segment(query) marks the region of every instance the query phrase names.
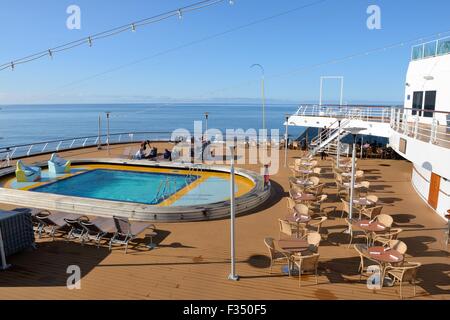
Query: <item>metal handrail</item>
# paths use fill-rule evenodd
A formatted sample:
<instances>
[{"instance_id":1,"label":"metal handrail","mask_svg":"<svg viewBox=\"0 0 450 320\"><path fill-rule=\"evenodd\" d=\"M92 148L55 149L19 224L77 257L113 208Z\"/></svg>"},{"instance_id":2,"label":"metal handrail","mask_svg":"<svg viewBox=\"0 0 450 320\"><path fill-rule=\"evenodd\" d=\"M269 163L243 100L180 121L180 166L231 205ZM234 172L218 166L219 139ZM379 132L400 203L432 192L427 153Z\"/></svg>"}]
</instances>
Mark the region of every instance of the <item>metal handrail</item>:
<instances>
[{"instance_id":1,"label":"metal handrail","mask_svg":"<svg viewBox=\"0 0 450 320\"><path fill-rule=\"evenodd\" d=\"M108 143L108 136L106 135L85 136L55 140L51 140L32 143L8 146L0 148L0 158L4 163L14 159L32 156L65 150L77 149L91 147L99 145L99 144L104 145ZM124 143L131 143L145 140L158 141L170 141L172 137L172 132L155 132L125 132L110 134L109 137L109 144Z\"/></svg>"}]
</instances>

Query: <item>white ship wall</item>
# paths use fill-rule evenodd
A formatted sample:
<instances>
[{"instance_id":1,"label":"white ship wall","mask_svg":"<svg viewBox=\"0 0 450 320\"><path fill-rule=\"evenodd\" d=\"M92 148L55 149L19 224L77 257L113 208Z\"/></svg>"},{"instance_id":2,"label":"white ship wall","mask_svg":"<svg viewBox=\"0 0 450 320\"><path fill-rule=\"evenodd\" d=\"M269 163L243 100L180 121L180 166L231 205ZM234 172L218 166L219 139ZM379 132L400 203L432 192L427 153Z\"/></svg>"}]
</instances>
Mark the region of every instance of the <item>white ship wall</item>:
<instances>
[{"instance_id":1,"label":"white ship wall","mask_svg":"<svg viewBox=\"0 0 450 320\"><path fill-rule=\"evenodd\" d=\"M404 104L405 108L412 108L413 100L413 93L419 91L437 91L436 102L436 111L445 111L450 112L450 54L442 56L434 57L410 62L406 78L405 89L405 100ZM447 120L445 114L438 114L437 120L438 119L440 125L445 125ZM431 122L430 118L424 118L424 122Z\"/></svg>"}]
</instances>

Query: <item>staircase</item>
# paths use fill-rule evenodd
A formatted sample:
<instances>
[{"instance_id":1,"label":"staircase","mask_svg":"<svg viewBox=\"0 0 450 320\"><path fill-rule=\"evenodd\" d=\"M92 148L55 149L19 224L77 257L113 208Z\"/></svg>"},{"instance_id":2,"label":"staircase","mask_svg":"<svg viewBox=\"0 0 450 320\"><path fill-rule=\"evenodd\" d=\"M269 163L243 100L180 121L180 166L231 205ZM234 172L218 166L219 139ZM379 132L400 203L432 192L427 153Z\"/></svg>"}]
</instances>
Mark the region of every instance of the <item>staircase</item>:
<instances>
[{"instance_id":1,"label":"staircase","mask_svg":"<svg viewBox=\"0 0 450 320\"><path fill-rule=\"evenodd\" d=\"M341 140L345 138L349 133L344 130L350 123L351 119L345 119L340 122L342 123L339 130L339 121L334 122L330 127L325 130L322 130L317 137L312 140L310 144L311 150L311 154L315 155L326 149L328 154L337 154L337 144L338 138Z\"/></svg>"}]
</instances>

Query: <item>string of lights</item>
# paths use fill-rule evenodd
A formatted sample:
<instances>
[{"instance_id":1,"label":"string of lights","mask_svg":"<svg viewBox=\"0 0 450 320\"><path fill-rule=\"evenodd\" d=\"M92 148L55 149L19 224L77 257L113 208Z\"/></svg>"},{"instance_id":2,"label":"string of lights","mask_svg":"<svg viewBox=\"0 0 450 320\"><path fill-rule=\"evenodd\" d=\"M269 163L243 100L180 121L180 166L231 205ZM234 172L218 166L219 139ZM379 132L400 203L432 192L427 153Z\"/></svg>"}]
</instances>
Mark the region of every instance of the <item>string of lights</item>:
<instances>
[{"instance_id":1,"label":"string of lights","mask_svg":"<svg viewBox=\"0 0 450 320\"><path fill-rule=\"evenodd\" d=\"M174 17L174 16L182 19L184 14L206 8L227 1L230 5L234 5L234 0L205 0L177 9L173 10L147 18L129 23L128 24L117 27L86 37L48 49L27 56L0 65L0 71L8 69L14 70L16 66L34 61L46 57L53 58L56 53L66 51L86 44L90 47L92 47L94 42L95 41L118 35L119 34L130 31L135 32L139 27L143 27L155 23Z\"/></svg>"}]
</instances>

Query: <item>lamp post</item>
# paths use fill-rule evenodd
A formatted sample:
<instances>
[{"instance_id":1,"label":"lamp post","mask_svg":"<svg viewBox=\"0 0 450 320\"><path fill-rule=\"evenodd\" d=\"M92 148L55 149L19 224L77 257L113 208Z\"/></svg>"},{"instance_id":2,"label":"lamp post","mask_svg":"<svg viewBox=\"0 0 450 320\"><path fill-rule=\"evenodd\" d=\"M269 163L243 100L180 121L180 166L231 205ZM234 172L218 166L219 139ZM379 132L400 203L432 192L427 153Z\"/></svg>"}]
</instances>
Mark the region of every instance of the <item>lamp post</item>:
<instances>
[{"instance_id":1,"label":"lamp post","mask_svg":"<svg viewBox=\"0 0 450 320\"><path fill-rule=\"evenodd\" d=\"M108 157L110 154L110 120L109 122L111 112L109 111L106 112L107 122L107 145Z\"/></svg>"},{"instance_id":2,"label":"lamp post","mask_svg":"<svg viewBox=\"0 0 450 320\"><path fill-rule=\"evenodd\" d=\"M205 119L205 141L209 140L208 139L207 133L208 129L208 121L209 113L207 112L204 113Z\"/></svg>"},{"instance_id":3,"label":"lamp post","mask_svg":"<svg viewBox=\"0 0 450 320\"><path fill-rule=\"evenodd\" d=\"M288 123L289 119L289 115L286 115L285 120L286 120L286 124L285 139L285 157L284 166L287 167L287 162L288 146L288 129L289 125Z\"/></svg>"},{"instance_id":4,"label":"lamp post","mask_svg":"<svg viewBox=\"0 0 450 320\"><path fill-rule=\"evenodd\" d=\"M356 138L359 133L364 130L366 129L364 128L358 128L354 127L356 128L346 128L345 130L351 134L352 134L353 138L352 162L351 180L350 189L350 193L349 214L349 220L353 220L353 209L354 191L355 179L355 175L356 149Z\"/></svg>"},{"instance_id":5,"label":"lamp post","mask_svg":"<svg viewBox=\"0 0 450 320\"><path fill-rule=\"evenodd\" d=\"M262 128L264 130L266 129L265 116L265 103L266 105L265 98L265 71L262 65L258 64L253 64L251 67L251 68L256 67L260 68L261 72L262 72L261 85L262 103L262 114L263 116L262 123L263 121Z\"/></svg>"},{"instance_id":6,"label":"lamp post","mask_svg":"<svg viewBox=\"0 0 450 320\"><path fill-rule=\"evenodd\" d=\"M232 145L228 148L230 148L231 159L230 164L230 214L231 218L230 222L231 244L231 272L228 277L229 280L238 281L240 277L236 274L235 267L235 179L234 156L235 158L234 149L234 145Z\"/></svg>"},{"instance_id":7,"label":"lamp post","mask_svg":"<svg viewBox=\"0 0 450 320\"><path fill-rule=\"evenodd\" d=\"M101 114L99 114L98 119L98 144L97 149L100 150L102 149L101 136Z\"/></svg>"}]
</instances>

